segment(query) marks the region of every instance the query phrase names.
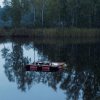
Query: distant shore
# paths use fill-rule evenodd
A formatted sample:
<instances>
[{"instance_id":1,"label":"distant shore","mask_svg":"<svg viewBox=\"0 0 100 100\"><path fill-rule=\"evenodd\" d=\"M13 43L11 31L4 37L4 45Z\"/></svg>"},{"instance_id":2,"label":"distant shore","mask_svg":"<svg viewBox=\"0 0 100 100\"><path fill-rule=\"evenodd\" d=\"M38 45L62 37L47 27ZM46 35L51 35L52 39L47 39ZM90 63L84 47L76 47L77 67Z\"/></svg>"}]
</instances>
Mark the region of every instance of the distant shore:
<instances>
[{"instance_id":1,"label":"distant shore","mask_svg":"<svg viewBox=\"0 0 100 100\"><path fill-rule=\"evenodd\" d=\"M81 28L83 29L79 28L47 28L41 29L43 28L33 29L19 28L14 29L16 28L12 29L0 29L0 37L39 37L52 38L56 37L58 38L62 37L77 38L100 38L100 29L85 29Z\"/></svg>"},{"instance_id":2,"label":"distant shore","mask_svg":"<svg viewBox=\"0 0 100 100\"><path fill-rule=\"evenodd\" d=\"M19 39L17 38L23 39L32 40L40 44L40 43L55 44L53 43L58 44L69 44L72 43L70 44L74 43L72 44L80 43L91 43L100 42L100 29L87 29L71 28L52 28L36 29L29 29L22 28L18 29L10 29L4 30L6 29L0 29L0 37L1 39L6 38L10 38L15 39L15 38Z\"/></svg>"}]
</instances>

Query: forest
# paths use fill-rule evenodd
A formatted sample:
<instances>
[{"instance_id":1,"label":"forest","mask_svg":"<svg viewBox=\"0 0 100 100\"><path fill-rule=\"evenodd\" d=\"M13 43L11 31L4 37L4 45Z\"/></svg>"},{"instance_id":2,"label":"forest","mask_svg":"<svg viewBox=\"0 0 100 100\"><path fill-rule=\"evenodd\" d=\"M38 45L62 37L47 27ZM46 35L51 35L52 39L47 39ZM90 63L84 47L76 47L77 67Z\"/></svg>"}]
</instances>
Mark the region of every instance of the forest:
<instances>
[{"instance_id":1,"label":"forest","mask_svg":"<svg viewBox=\"0 0 100 100\"><path fill-rule=\"evenodd\" d=\"M60 27L64 27L71 28L69 27L82 28L100 28L100 0L4 0L4 6L2 7L0 7L0 27L3 28L17 28L21 27L30 28L42 28L44 27L49 28Z\"/></svg>"}]
</instances>

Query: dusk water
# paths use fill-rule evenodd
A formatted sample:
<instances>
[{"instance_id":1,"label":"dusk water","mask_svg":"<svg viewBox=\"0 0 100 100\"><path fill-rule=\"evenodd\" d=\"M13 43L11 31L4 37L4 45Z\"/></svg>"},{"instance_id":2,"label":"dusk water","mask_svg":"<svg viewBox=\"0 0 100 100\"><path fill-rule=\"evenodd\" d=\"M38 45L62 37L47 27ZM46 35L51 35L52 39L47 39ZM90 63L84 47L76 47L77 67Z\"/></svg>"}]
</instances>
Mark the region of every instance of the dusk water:
<instances>
[{"instance_id":1,"label":"dusk water","mask_svg":"<svg viewBox=\"0 0 100 100\"><path fill-rule=\"evenodd\" d=\"M5 39L2 41L0 41L0 100L52 100L99 100L100 94L100 44L99 42L87 43L78 43L76 44L72 43L68 44L62 43L64 44L49 43L45 43L28 39L29 40L25 39L18 38L16 39ZM24 68L26 64L34 62L39 61L62 62L66 62L67 66L67 70L65 70L58 72L25 72Z\"/></svg>"}]
</instances>

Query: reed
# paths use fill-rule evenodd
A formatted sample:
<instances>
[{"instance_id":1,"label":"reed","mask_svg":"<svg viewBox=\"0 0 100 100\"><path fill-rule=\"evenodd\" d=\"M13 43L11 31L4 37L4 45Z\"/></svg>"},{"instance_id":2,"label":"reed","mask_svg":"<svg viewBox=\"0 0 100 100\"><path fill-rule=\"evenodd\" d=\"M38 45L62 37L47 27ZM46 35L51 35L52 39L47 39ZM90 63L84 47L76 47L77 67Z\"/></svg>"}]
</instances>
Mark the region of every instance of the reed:
<instances>
[{"instance_id":1,"label":"reed","mask_svg":"<svg viewBox=\"0 0 100 100\"><path fill-rule=\"evenodd\" d=\"M100 29L87 29L73 28L48 28L40 29L42 28L34 29L19 28L18 29L16 28L12 29L8 29L10 30L3 29L0 29L0 36L6 36L4 37L9 36L16 36L14 37L19 36L24 36L22 37L27 36L31 37L46 38L62 38L60 37L69 38L85 38L83 39L92 38L100 38Z\"/></svg>"}]
</instances>

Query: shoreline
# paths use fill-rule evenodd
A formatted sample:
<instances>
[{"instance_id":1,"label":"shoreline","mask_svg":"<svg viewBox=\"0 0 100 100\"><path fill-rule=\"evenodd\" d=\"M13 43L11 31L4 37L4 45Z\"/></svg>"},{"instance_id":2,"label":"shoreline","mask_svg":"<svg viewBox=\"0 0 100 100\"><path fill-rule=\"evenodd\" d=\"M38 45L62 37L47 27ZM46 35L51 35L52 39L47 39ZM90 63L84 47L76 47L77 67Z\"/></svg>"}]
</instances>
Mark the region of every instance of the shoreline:
<instances>
[{"instance_id":1,"label":"shoreline","mask_svg":"<svg viewBox=\"0 0 100 100\"><path fill-rule=\"evenodd\" d=\"M40 38L38 37L51 38L55 37L59 38L63 37L74 38L72 37L77 38L94 38L98 37L96 38L100 37L100 29L86 29L82 28L84 29L76 28L47 28L41 29L43 28L31 29L21 28L17 28L15 29L0 29L0 37L36 37Z\"/></svg>"},{"instance_id":2,"label":"shoreline","mask_svg":"<svg viewBox=\"0 0 100 100\"><path fill-rule=\"evenodd\" d=\"M41 43L41 42L45 44L45 43L50 44L70 44L85 43L93 43L100 42L100 29L84 29L72 28L68 29L66 28L62 29L52 28L54 29L48 28L48 29L47 28L43 29L19 29L13 30L15 29L11 29L8 31L4 31L7 33L2 35L0 33L0 37L1 39L6 38L17 39L15 38L19 39L17 38L22 39L24 39L36 41L37 43Z\"/></svg>"}]
</instances>

